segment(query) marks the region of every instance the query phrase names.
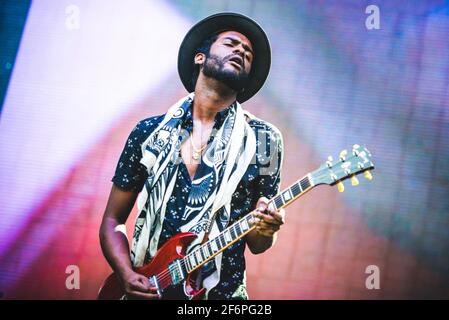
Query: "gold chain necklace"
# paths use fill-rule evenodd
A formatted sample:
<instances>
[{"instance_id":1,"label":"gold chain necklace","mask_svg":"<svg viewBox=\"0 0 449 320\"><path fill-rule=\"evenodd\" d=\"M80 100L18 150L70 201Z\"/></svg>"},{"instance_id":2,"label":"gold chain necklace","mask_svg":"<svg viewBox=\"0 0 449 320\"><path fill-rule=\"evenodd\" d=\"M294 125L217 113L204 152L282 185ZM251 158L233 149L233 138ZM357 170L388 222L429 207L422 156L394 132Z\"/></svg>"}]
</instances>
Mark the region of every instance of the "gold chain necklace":
<instances>
[{"instance_id":1,"label":"gold chain necklace","mask_svg":"<svg viewBox=\"0 0 449 320\"><path fill-rule=\"evenodd\" d=\"M193 129L192 131L192 135L190 141L191 141L192 151L193 149L192 157L194 160L198 160L200 157L202 152L205 148L207 145L207 141L202 147L198 149L194 146L193 141Z\"/></svg>"}]
</instances>

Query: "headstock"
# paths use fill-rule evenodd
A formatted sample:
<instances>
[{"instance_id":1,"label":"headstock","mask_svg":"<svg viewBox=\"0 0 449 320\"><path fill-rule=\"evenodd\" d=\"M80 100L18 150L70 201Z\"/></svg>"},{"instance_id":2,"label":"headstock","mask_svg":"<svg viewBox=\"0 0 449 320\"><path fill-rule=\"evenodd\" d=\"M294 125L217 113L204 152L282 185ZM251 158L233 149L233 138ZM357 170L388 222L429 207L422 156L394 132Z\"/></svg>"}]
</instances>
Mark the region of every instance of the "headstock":
<instances>
[{"instance_id":1,"label":"headstock","mask_svg":"<svg viewBox=\"0 0 449 320\"><path fill-rule=\"evenodd\" d=\"M364 147L358 145L354 145L350 154L347 150L342 150L339 155L337 162L330 155L327 161L311 174L313 180L315 185L322 184L334 185L337 184L339 191L344 192L344 186L342 181L346 179L351 178L352 185L355 186L359 184L359 182L356 175L363 173L366 179L372 180L372 176L370 170L374 169L374 165L371 159L371 153Z\"/></svg>"}]
</instances>

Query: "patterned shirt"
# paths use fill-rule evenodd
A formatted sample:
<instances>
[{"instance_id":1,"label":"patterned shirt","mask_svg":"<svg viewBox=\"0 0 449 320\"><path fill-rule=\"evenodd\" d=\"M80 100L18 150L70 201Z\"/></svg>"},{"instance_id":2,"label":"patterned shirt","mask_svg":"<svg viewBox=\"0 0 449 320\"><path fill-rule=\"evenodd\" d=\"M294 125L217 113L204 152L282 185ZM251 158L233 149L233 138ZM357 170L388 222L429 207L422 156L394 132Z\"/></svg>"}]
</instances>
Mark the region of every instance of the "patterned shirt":
<instances>
[{"instance_id":1,"label":"patterned shirt","mask_svg":"<svg viewBox=\"0 0 449 320\"><path fill-rule=\"evenodd\" d=\"M256 136L256 153L236 189L231 201L231 213L229 225L240 219L255 208L257 201L260 197L272 198L279 192L281 167L283 152L282 136L277 128L270 123L254 117L248 121ZM148 176L145 166L140 163L142 156L141 145L163 119L164 115L147 118L137 124L130 134L120 157L112 182L117 186L125 190L141 191ZM244 237L223 251L220 281L209 293L208 299L247 299L245 272L245 261L244 252L246 244L246 238ZM166 212L158 245L159 249L168 239L180 232L180 226L181 216L187 203L188 195L192 187L192 181L184 162L180 161L176 180L173 192L167 204ZM193 128L191 107L184 116L182 128L191 133ZM216 114L214 128L219 130L230 108L229 107ZM202 161L198 167L195 176L201 171ZM213 142L212 134L208 142Z\"/></svg>"}]
</instances>

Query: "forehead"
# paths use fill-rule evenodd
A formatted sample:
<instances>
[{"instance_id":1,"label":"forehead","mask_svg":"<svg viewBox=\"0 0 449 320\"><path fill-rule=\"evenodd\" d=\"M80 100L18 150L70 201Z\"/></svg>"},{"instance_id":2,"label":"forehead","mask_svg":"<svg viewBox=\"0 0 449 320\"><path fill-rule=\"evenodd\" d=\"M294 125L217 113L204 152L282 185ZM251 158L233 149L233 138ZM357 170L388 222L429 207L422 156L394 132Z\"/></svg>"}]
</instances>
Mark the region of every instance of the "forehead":
<instances>
[{"instance_id":1,"label":"forehead","mask_svg":"<svg viewBox=\"0 0 449 320\"><path fill-rule=\"evenodd\" d=\"M239 32L235 31L224 31L219 34L217 40L221 39L230 38L233 40L238 41L248 46L252 49L252 44L248 38L243 34Z\"/></svg>"}]
</instances>

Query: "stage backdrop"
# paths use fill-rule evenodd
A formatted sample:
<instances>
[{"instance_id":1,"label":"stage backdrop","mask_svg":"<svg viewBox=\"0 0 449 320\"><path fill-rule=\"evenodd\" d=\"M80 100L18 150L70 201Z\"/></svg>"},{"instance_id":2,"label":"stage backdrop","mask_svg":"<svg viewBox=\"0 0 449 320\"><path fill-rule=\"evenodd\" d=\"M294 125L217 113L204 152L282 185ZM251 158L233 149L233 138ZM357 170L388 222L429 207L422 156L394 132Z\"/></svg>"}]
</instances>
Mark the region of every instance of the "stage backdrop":
<instances>
[{"instance_id":1,"label":"stage backdrop","mask_svg":"<svg viewBox=\"0 0 449 320\"><path fill-rule=\"evenodd\" d=\"M443 1L242 1L188 1L136 0L130 1L36 0L31 2L15 60L12 70L7 89L0 96L4 99L0 122L0 294L5 299L94 299L102 281L111 270L102 255L98 237L98 230L111 186L110 180L129 132L140 119L163 113L186 92L179 81L176 68L178 48L184 35L195 22L208 15L222 11L241 12L254 18L264 27L271 41L273 58L271 73L264 88L243 107L276 125L283 133L285 146L282 187L286 187L333 156L357 143L369 147L376 165L371 183L361 177L357 188L348 183L342 195L336 188L322 187L313 190L287 208L286 220L275 246L260 256L247 253L247 282L250 299L372 299L449 298L449 58L449 6ZM80 271L80 287L69 289L65 284L73 269ZM378 286L372 289L369 276L380 275ZM130 236L136 211L135 207L127 226Z\"/></svg>"}]
</instances>

